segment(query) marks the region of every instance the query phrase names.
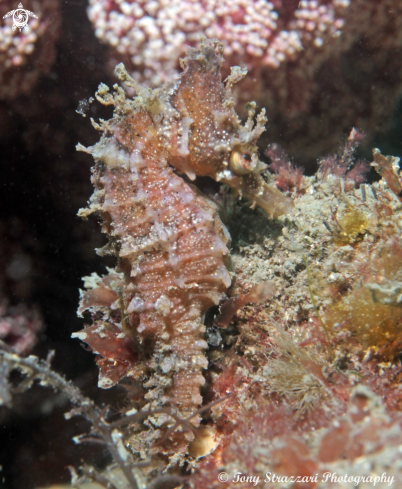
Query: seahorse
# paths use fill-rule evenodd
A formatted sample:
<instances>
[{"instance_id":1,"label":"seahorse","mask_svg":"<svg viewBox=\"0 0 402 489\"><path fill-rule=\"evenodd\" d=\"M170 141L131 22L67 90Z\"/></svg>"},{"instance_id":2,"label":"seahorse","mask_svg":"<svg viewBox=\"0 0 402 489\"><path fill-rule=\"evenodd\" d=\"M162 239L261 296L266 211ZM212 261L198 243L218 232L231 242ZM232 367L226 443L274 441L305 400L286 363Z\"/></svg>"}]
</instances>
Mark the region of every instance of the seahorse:
<instances>
[{"instance_id":1,"label":"seahorse","mask_svg":"<svg viewBox=\"0 0 402 489\"><path fill-rule=\"evenodd\" d=\"M231 283L228 265L230 235L219 217L216 206L189 182L199 176L207 176L226 184L274 217L291 210L292 201L266 183L259 173L266 167L258 158L256 143L264 128L266 120L264 110L258 115L254 125L255 103L248 104L248 121L243 126L234 109L231 87L247 73L236 66L223 85L220 73L223 49L219 42L203 40L199 49L190 48L181 63L184 72L179 78L159 89L143 88L130 77L121 63L115 69L126 90L116 85L113 94L104 83L99 86L96 97L102 104L114 106L113 119L92 124L102 132L101 141L88 149L79 144L77 149L90 153L95 160L92 179L95 189L88 208L80 210L79 215L85 218L92 213L99 214L103 230L109 237L109 243L97 253L115 255L118 261L117 268L101 279L95 274L86 280L87 291L83 292L79 312L91 311L93 324L74 335L87 343L98 356L101 387L110 387L125 377L141 381L145 389L144 408L168 407L182 416L191 415L202 403L200 389L205 383L203 372L207 367L204 317L209 308L222 302ZM175 451L185 452L185 446L175 445ZM166 421L154 419L153 423L156 427ZM137 94L132 99L126 93L131 91Z\"/></svg>"}]
</instances>

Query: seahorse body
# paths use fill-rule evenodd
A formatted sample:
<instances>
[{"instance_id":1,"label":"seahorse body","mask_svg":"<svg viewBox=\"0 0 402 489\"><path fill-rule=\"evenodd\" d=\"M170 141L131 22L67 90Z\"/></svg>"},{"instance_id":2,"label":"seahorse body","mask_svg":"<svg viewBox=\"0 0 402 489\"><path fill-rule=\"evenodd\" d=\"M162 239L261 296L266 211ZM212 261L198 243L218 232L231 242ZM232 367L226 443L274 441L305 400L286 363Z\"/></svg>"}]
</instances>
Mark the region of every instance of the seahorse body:
<instances>
[{"instance_id":1,"label":"seahorse body","mask_svg":"<svg viewBox=\"0 0 402 489\"><path fill-rule=\"evenodd\" d=\"M118 269L102 279L94 275L87 283L89 290L83 293L80 311L92 312L93 325L74 335L85 341L99 355L100 385L108 388L125 376L141 380L146 390L145 398L148 408L168 407L184 416L193 413L202 403L200 388L205 382L202 372L209 365L203 351L208 347L203 337L205 330L203 322L206 311L223 300L231 281L226 265L229 235L218 216L215 206L194 187L177 175L172 167L194 179L196 175L206 175L225 182L273 215L277 215L289 209L292 202L263 181L259 173L264 166L258 160L255 144L262 131L265 118L263 114L257 118L257 126L253 128L254 105L250 109L249 120L242 126L233 108L230 93L231 85L241 77L238 71L234 71L225 88L220 79L221 47L219 43L202 43L200 50L191 49L183 63L184 72L180 79L158 90L144 89L128 76L121 64L115 70L120 79L138 95L130 100L120 87L112 96L105 85L101 85L96 96L101 103L115 105L114 118L95 127L103 131L101 141L91 148L78 147L92 154L96 162L92 179L95 189L89 208L79 212L82 217L96 211L102 219L103 230L109 237L109 245L97 252L115 254L118 258Z\"/></svg>"}]
</instances>

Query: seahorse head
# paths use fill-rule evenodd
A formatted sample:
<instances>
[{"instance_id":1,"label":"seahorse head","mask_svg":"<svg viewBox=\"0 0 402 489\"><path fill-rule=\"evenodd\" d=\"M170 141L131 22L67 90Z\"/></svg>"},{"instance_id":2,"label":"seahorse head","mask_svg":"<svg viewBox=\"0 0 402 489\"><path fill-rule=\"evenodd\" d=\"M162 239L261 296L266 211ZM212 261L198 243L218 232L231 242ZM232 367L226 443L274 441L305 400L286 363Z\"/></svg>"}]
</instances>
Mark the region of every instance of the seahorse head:
<instances>
[{"instance_id":1,"label":"seahorse head","mask_svg":"<svg viewBox=\"0 0 402 489\"><path fill-rule=\"evenodd\" d=\"M260 205L272 218L287 212L294 206L292 200L286 197L275 188L268 186L259 173L267 167L258 158L257 140L265 129L266 118L264 109L255 118L256 105L253 101L246 106L248 120L243 124L234 109L234 103L232 95L232 86L246 75L247 70L233 66L230 76L223 83L220 71L223 60L223 46L220 42L204 40L199 49L188 49L186 58L182 62L183 73L176 85L170 103L180 115L171 135L168 160L170 164L193 180L198 176L207 176L227 184L233 188L241 195L251 200L253 205Z\"/></svg>"},{"instance_id":2,"label":"seahorse head","mask_svg":"<svg viewBox=\"0 0 402 489\"><path fill-rule=\"evenodd\" d=\"M257 141L264 130L267 119L263 109L256 117L256 105L254 101L245 106L249 117L243 125L234 108L232 86L246 75L247 70L237 67L231 68L231 74L223 83L220 71L223 60L223 45L217 41L204 40L199 49L188 48L187 55L181 62L183 72L179 78L159 89L154 90L142 87L129 76L121 63L116 68L115 74L129 87L134 88L137 95L130 103L119 93L111 103L117 104L117 110L125 116L130 112L134 121L138 118L140 113L147 114L152 123L147 131L158 139L157 152L162 152L168 163L180 173L184 173L193 181L198 176L207 176L230 186L240 195L250 200L253 206L258 205L271 217L276 217L291 210L293 206L293 201L265 182L259 173L267 167L258 157ZM118 97L124 98L124 103L116 103Z\"/></svg>"}]
</instances>

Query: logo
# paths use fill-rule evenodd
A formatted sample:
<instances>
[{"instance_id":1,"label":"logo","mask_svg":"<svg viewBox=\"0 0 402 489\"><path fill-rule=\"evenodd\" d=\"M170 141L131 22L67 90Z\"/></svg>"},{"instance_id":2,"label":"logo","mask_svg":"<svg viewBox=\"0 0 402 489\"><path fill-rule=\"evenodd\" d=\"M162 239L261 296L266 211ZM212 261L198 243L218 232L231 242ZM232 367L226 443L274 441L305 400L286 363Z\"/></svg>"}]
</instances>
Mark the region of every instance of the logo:
<instances>
[{"instance_id":1,"label":"logo","mask_svg":"<svg viewBox=\"0 0 402 489\"><path fill-rule=\"evenodd\" d=\"M22 3L18 3L18 9L9 12L3 16L4 19L13 16L13 23L12 30L14 31L18 28L20 32L24 30L29 30L28 24L28 17L32 17L38 19L38 18L34 13L24 9Z\"/></svg>"}]
</instances>

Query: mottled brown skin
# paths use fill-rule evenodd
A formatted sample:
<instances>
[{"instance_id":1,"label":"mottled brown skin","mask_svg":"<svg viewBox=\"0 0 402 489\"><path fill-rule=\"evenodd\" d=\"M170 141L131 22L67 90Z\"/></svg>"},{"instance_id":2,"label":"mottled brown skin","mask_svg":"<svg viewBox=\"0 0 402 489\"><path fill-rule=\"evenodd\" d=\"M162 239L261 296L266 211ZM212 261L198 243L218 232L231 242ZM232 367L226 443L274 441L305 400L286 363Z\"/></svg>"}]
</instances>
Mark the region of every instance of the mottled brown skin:
<instances>
[{"instance_id":1,"label":"mottled brown skin","mask_svg":"<svg viewBox=\"0 0 402 489\"><path fill-rule=\"evenodd\" d=\"M266 166L258 160L256 143L264 128L266 120L264 110L258 116L254 127L255 104L249 104L248 111L249 117L245 125L243 126L233 107L231 88L233 84L244 76L245 72L233 69L224 86L221 80L220 68L223 61L221 44L217 42L210 42L201 45L201 50L189 49L186 58L181 62L184 70L177 89L172 98L172 105L180 112L182 125L185 119L188 126L188 155L182 155L177 149L177 143L172 149L172 154L168 162L177 169L185 173L192 179L196 176L207 176L231 186L237 193L251 201L253 206L258 205L272 218L288 212L293 208L293 201L286 197L275 188L266 184L259 173ZM231 156L234 152L247 153L255 162L253 171L240 176L231 165Z\"/></svg>"},{"instance_id":2,"label":"mottled brown skin","mask_svg":"<svg viewBox=\"0 0 402 489\"><path fill-rule=\"evenodd\" d=\"M201 54L198 50L189 50L189 55L183 63L184 72L180 80L180 84L172 99L172 104L182 115L191 119L188 144L189 154L185 156L178 155L174 147L172 151L173 155L169 160L170 164L182 171L188 171L200 176L208 176L215 178L216 173L225 169L224 160L229 158L231 150L231 140L236 133L239 126L238 118L234 110L223 106L229 97L221 80L220 65L223 60L220 55L216 53L213 44L205 47Z\"/></svg>"},{"instance_id":3,"label":"mottled brown skin","mask_svg":"<svg viewBox=\"0 0 402 489\"><path fill-rule=\"evenodd\" d=\"M104 85L100 86L96 98L104 104L115 106L114 118L95 127L103 132L100 142L90 148L78 148L91 153L96 161L92 179L95 189L89 208L79 211L83 218L95 211L100 217L110 244L97 252L115 254L118 259L117 269L104 278L93 278L88 290L83 293L80 311L92 312L93 325L74 335L87 343L98 355L101 387L110 387L124 377L141 381L146 391L143 407L152 408L167 407L184 417L192 414L202 403L200 388L205 382L202 371L209 365L203 351L208 347L203 338L205 314L210 307L221 303L231 282L226 266L229 236L218 216L214 205L176 174L172 166L194 179L196 175L206 175L225 182L256 203L261 202L271 216L290 206L290 200L266 185L258 173L263 168L256 155L255 143L263 128L264 116L259 116L253 130L253 108L245 126L241 125L232 107L229 90L236 77L224 87L220 79L221 45L207 41L199 50L190 50L181 79L159 90L144 89L129 78L121 64L115 72L126 85L135 89L137 97L128 100L120 87L112 96ZM253 171L244 176L235 175L229 166L232 152L245 150ZM151 429L148 435L131 442L140 452L162 434ZM177 443L164 452L177 460L186 453L187 443ZM168 419L154 417L149 422L150 428L164 427ZM235 161L241 165L241 155Z\"/></svg>"}]
</instances>

